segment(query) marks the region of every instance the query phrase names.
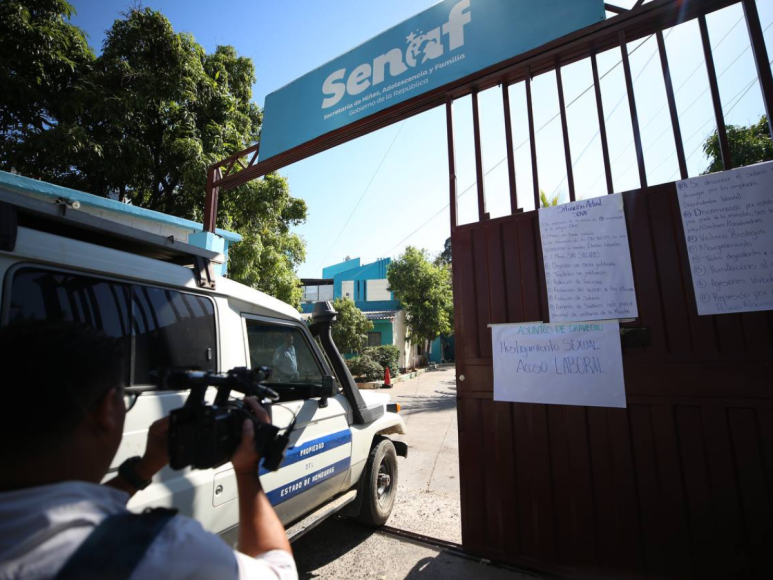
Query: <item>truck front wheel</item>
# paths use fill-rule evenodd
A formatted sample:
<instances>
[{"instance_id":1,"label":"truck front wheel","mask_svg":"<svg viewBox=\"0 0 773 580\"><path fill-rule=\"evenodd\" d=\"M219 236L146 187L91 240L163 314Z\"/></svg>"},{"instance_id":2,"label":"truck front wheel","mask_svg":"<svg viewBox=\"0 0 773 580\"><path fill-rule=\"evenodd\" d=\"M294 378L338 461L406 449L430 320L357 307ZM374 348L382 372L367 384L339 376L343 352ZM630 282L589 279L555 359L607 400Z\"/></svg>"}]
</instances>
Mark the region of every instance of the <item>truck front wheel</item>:
<instances>
[{"instance_id":1,"label":"truck front wheel","mask_svg":"<svg viewBox=\"0 0 773 580\"><path fill-rule=\"evenodd\" d=\"M371 449L365 469L362 476L366 478L364 488L364 495L358 520L366 525L375 526L381 526L388 520L394 505L397 491L398 471L397 456L395 448L392 442L386 438L378 437Z\"/></svg>"}]
</instances>

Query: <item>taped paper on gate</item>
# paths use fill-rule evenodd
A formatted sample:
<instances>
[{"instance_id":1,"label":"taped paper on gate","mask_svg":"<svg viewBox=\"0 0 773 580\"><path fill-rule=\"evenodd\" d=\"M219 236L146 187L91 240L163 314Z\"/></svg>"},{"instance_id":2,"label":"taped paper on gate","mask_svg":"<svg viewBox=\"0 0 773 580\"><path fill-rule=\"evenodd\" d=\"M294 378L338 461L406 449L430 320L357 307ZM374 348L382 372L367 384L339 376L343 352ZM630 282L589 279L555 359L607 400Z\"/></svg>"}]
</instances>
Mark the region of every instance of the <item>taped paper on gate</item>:
<instances>
[{"instance_id":1,"label":"taped paper on gate","mask_svg":"<svg viewBox=\"0 0 773 580\"><path fill-rule=\"evenodd\" d=\"M615 194L570 203L539 210L540 231L551 322L562 322L637 318L638 312L622 194Z\"/></svg>"},{"instance_id":2,"label":"taped paper on gate","mask_svg":"<svg viewBox=\"0 0 773 580\"><path fill-rule=\"evenodd\" d=\"M503 325L491 325L494 380L494 401L626 408L626 401L619 324L616 320L567 323Z\"/></svg>"},{"instance_id":3,"label":"taped paper on gate","mask_svg":"<svg viewBox=\"0 0 773 580\"><path fill-rule=\"evenodd\" d=\"M773 310L773 194L773 161L693 178L676 182L698 314L704 315Z\"/></svg>"}]
</instances>

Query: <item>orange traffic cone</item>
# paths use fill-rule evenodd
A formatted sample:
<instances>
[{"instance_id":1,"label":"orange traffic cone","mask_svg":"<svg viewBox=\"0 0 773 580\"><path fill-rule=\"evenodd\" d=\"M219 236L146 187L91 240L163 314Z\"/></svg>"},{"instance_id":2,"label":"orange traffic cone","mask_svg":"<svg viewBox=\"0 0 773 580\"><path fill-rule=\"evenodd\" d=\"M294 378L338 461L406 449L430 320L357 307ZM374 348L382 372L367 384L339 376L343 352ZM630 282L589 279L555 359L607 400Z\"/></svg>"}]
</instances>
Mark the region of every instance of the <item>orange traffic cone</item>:
<instances>
[{"instance_id":1,"label":"orange traffic cone","mask_svg":"<svg viewBox=\"0 0 773 580\"><path fill-rule=\"evenodd\" d=\"M390 373L390 372L388 365L385 369L384 382L382 386L382 387L387 388L392 388Z\"/></svg>"}]
</instances>

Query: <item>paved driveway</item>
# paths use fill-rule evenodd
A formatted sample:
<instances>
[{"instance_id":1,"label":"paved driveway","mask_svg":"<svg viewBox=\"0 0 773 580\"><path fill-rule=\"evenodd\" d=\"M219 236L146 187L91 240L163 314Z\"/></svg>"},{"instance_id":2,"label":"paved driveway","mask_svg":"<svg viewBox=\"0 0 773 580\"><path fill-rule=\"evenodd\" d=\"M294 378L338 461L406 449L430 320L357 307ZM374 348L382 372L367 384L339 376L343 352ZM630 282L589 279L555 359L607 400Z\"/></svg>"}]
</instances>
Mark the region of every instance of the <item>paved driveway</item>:
<instances>
[{"instance_id":1,"label":"paved driveway","mask_svg":"<svg viewBox=\"0 0 773 580\"><path fill-rule=\"evenodd\" d=\"M455 378L453 367L423 374L412 380L397 384L389 391L393 400L402 406L401 414L408 425L408 434L400 438L410 446L408 459L399 458L399 474L397 503L387 525L396 528L439 539L457 543L461 542ZM293 547L301 578L346 579L439 579L450 580L474 578L500 580L534 580L533 576L497 569L434 547L393 537L348 520L335 518L325 522L295 543Z\"/></svg>"},{"instance_id":2,"label":"paved driveway","mask_svg":"<svg viewBox=\"0 0 773 580\"><path fill-rule=\"evenodd\" d=\"M456 543L461 543L461 526L455 372L453 366L439 370L427 372L410 381L399 383L392 389L392 400L402 405L401 413L408 427L408 435L395 437L406 442L410 448L407 460L400 459L397 504L389 521L389 526Z\"/></svg>"}]
</instances>

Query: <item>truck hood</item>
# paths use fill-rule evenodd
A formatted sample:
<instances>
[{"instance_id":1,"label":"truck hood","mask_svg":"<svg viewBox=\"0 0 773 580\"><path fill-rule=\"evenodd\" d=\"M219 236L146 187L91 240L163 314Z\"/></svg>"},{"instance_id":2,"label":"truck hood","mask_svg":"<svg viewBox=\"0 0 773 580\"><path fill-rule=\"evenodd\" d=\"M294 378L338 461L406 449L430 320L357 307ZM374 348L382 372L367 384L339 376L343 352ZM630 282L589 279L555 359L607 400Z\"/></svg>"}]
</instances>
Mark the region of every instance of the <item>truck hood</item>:
<instances>
[{"instance_id":1,"label":"truck hood","mask_svg":"<svg viewBox=\"0 0 773 580\"><path fill-rule=\"evenodd\" d=\"M385 405L391 402L391 396L388 394L370 390L360 390L360 393L364 401L368 407L379 405Z\"/></svg>"}]
</instances>

